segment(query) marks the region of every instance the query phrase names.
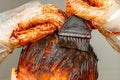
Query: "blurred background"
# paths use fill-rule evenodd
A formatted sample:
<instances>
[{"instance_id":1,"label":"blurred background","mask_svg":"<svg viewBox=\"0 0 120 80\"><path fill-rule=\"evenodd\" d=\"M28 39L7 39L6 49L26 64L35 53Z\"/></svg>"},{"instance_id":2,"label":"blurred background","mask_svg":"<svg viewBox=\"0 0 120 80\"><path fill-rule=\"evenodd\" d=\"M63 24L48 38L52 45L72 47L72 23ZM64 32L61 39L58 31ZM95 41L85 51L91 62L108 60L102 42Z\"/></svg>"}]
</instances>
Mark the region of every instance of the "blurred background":
<instances>
[{"instance_id":1,"label":"blurred background","mask_svg":"<svg viewBox=\"0 0 120 80\"><path fill-rule=\"evenodd\" d=\"M96 30L93 30L92 33L91 45L92 45L97 56L99 60L98 63L98 68L99 76L98 80L120 80L120 75L119 77L120 71L120 53L117 52L112 48L111 47L107 42L103 36ZM18 66L17 65L18 60L20 52L21 52L21 48L19 48L14 50L13 54L11 54L6 58L2 64L0 64L0 80L10 80L11 69L14 67ZM7 10L12 9L25 3L31 0L0 0L0 12L6 11ZM59 6L61 9L65 11L65 0L39 0L40 2L44 4L49 3L55 4Z\"/></svg>"}]
</instances>

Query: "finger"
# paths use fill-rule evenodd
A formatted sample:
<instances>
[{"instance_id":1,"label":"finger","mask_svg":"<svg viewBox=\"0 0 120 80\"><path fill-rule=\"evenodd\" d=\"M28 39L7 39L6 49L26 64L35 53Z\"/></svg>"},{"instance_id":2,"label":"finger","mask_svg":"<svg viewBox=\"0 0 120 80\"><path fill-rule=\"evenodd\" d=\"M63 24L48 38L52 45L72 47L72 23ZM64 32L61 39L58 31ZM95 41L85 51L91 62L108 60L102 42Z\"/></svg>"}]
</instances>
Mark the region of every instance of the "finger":
<instances>
[{"instance_id":1,"label":"finger","mask_svg":"<svg viewBox=\"0 0 120 80\"><path fill-rule=\"evenodd\" d=\"M47 23L51 23L57 26L58 28L59 29L60 29L62 24L65 22L66 18L65 13L57 7L55 5L49 4L45 4L47 5L43 5L35 7L33 11L32 12L29 8L25 10L22 14L19 14L22 16L19 16L20 20L19 18L20 21L18 23L18 28L16 30L18 31L30 28L38 24L49 22Z\"/></svg>"},{"instance_id":2,"label":"finger","mask_svg":"<svg viewBox=\"0 0 120 80\"><path fill-rule=\"evenodd\" d=\"M56 26L52 24L48 23L43 24L39 25L38 25L32 28L25 30L17 32L15 31L13 32L10 38L10 43L14 46L19 45L17 46L22 46L29 43L33 42L46 36L49 34L53 33L56 29Z\"/></svg>"},{"instance_id":3,"label":"finger","mask_svg":"<svg viewBox=\"0 0 120 80\"><path fill-rule=\"evenodd\" d=\"M106 1L109 1L107 0L82 0L84 1L89 5L95 7L99 7L104 6Z\"/></svg>"}]
</instances>

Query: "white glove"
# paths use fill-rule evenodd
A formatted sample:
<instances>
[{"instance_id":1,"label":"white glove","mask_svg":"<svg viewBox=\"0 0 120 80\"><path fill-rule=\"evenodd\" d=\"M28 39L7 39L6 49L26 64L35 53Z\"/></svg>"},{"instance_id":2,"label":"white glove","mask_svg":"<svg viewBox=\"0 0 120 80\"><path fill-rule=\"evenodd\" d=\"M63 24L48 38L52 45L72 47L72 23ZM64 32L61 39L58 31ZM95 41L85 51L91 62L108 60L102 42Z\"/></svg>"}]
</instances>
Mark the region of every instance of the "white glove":
<instances>
[{"instance_id":1,"label":"white glove","mask_svg":"<svg viewBox=\"0 0 120 80\"><path fill-rule=\"evenodd\" d=\"M118 0L83 0L85 1L81 0L67 0L66 5L66 11L68 16L72 15L73 14L74 14L87 20L91 21L94 27L100 31L106 38L113 48L115 48L119 53L120 51L120 1Z\"/></svg>"},{"instance_id":2,"label":"white glove","mask_svg":"<svg viewBox=\"0 0 120 80\"><path fill-rule=\"evenodd\" d=\"M15 9L11 10L1 13L0 14L0 62L10 53L14 50L14 48L26 45L27 44L35 41L44 37L53 32L58 28L58 30L65 21L66 19L66 17L63 11L62 11L57 7L55 5L49 4L43 5L38 2L40 1L31 1Z\"/></svg>"}]
</instances>

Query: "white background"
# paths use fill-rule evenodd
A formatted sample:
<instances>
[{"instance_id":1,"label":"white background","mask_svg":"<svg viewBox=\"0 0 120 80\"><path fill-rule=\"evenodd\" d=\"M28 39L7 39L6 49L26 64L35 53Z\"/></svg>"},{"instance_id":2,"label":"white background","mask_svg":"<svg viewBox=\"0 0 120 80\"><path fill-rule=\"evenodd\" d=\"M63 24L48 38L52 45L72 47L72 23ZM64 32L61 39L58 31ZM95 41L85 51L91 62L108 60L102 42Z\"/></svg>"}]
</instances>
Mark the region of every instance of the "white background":
<instances>
[{"instance_id":1,"label":"white background","mask_svg":"<svg viewBox=\"0 0 120 80\"><path fill-rule=\"evenodd\" d=\"M111 47L107 42L103 36L96 30L95 29L92 33L91 45L92 45L97 56L99 60L98 63L98 68L99 76L98 80L120 80L120 53L117 52L112 48ZM0 64L0 80L10 80L11 69L12 67L16 67L17 65L18 59L21 49L15 49L15 51L10 55L6 58L2 64ZM2 12L6 10L11 9L20 5L26 2L31 1L29 0L0 0L0 12ZM65 0L38 0L42 3L50 3L58 5L61 9L65 10Z\"/></svg>"}]
</instances>

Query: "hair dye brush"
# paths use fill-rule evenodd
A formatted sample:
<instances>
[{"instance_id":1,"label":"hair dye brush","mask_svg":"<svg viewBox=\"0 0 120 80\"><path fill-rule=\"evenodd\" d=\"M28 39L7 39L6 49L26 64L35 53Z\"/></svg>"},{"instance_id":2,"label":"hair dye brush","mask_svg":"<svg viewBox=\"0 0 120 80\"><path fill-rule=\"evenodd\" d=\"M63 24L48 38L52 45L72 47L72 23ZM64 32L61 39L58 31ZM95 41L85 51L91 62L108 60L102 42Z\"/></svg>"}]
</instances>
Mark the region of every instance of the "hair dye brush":
<instances>
[{"instance_id":1,"label":"hair dye brush","mask_svg":"<svg viewBox=\"0 0 120 80\"><path fill-rule=\"evenodd\" d=\"M58 34L59 36L58 40L59 38L59 45L63 47L72 48L80 49L80 50L84 51L88 51L89 43L91 36L91 32L87 25L83 19L74 15L73 15L69 18L68 19L63 25L61 29Z\"/></svg>"}]
</instances>

